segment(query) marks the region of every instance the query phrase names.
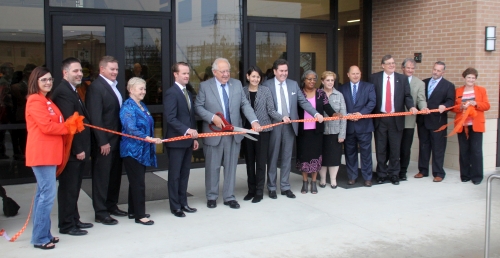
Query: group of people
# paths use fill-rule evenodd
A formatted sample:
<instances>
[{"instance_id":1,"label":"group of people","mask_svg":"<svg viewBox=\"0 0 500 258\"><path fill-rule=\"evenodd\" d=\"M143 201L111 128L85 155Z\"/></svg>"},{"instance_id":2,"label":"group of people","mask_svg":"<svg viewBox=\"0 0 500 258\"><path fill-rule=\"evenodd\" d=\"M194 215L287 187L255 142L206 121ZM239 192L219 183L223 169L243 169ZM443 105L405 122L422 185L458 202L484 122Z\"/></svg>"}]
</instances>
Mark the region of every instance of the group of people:
<instances>
[{"instance_id":1,"label":"group of people","mask_svg":"<svg viewBox=\"0 0 500 258\"><path fill-rule=\"evenodd\" d=\"M361 173L366 187L372 186L372 164L371 149L372 133L375 137L377 164L377 183L389 180L396 185L406 177L415 124L418 128L419 145L419 172L414 178L427 177L429 172L429 160L432 153L434 182L441 182L445 175L443 167L446 131L435 131L447 122L446 112L452 107L457 114L457 126L464 127L459 132L461 179L479 184L482 179L482 133L484 129L484 112L490 108L485 89L474 84L478 74L472 67L464 71L465 86L456 89L452 83L443 78L445 63L438 61L434 65L432 78L422 81L413 75L416 64L413 59L405 59L402 64L403 75L395 72L396 64L391 55L382 57L382 72L372 74L370 82L362 82L360 68L352 65L347 74L349 81L335 89L336 74L328 70L321 74L321 88L316 88L318 76L313 70L305 71L300 84L288 78L288 62L281 58L273 63L274 78L264 81L262 71L253 65L246 73L248 85L244 87L240 81L230 77L230 62L224 58L217 58L212 65L213 78L202 82L196 99L186 88L190 77L189 63L177 62L171 67L175 82L164 94L164 112L168 128L165 137L190 136L186 141L166 141L165 145L169 159L168 174L169 203L172 214L179 218L198 211L187 204L187 191L193 150L202 148L205 156L205 188L208 208L216 208L219 195L220 170L222 165L224 179L222 189L223 204L235 209L241 208L234 194L236 168L243 135L219 136L206 138L198 143L195 114L203 120L202 132L212 132L211 127L224 128L225 122L259 132L256 142L245 138L244 149L248 179L248 193L243 199L255 203L262 201L267 177L267 188L270 199L277 199L278 184L281 195L291 198L297 198L291 190L289 179L293 149L296 140L297 168L303 175L302 193L318 193L317 175L319 171L321 189L327 186L327 171L329 171L331 188L337 188L336 178L344 148L349 185L354 184L358 176L358 145L361 159ZM37 181L37 190L34 203L32 244L37 248L52 249L59 240L50 233L50 214L57 191L59 208L58 225L60 234L86 235L93 224L81 222L77 206L85 161L92 157L92 200L95 213L95 222L115 226L119 221L111 216L127 217L142 225L154 225L145 209L145 166L156 166L155 144L163 144L163 140L154 136L154 120L142 100L146 94L146 83L143 78L133 77L127 81L128 99L124 100L117 87L118 61L110 56L104 56L99 62L100 74L87 89L84 102L75 89L82 81L82 66L77 58L66 58L62 64L63 79L58 86L53 88L53 77L46 67L35 67L29 77L26 117L28 135L26 153L26 165L32 167ZM75 112L85 117L82 122L109 130L131 135L136 138L124 137L98 129L86 129L74 135L66 165L59 177L59 187L56 189L56 167L63 163L65 138L70 132L67 122ZM339 119L323 123L324 117L402 112L408 110L416 115L417 107L427 113L416 116L390 116L377 119ZM128 199L128 212L118 209L118 202L122 164L129 179ZM313 122L291 123L294 119L309 119ZM262 126L283 122L271 128ZM278 161L280 174L278 183ZM431 113L430 109L440 110Z\"/></svg>"}]
</instances>

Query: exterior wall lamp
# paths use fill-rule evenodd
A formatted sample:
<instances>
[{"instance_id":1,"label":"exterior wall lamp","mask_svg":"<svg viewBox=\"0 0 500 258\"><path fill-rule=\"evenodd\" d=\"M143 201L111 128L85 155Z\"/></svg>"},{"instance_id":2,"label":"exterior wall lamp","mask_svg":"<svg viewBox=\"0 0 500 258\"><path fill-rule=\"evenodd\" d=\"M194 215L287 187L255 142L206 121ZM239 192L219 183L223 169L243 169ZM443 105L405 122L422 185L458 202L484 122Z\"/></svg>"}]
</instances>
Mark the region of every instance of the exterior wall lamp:
<instances>
[{"instance_id":1,"label":"exterior wall lamp","mask_svg":"<svg viewBox=\"0 0 500 258\"><path fill-rule=\"evenodd\" d=\"M485 29L485 51L495 51L496 35L496 26L486 26Z\"/></svg>"}]
</instances>

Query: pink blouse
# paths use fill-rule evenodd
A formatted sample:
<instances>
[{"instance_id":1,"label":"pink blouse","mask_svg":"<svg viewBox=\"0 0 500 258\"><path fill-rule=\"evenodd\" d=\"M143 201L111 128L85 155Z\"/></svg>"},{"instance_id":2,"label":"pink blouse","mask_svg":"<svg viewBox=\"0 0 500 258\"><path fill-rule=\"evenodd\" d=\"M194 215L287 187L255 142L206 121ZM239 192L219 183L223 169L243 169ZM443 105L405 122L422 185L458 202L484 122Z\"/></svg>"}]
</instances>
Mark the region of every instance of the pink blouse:
<instances>
[{"instance_id":1,"label":"pink blouse","mask_svg":"<svg viewBox=\"0 0 500 258\"><path fill-rule=\"evenodd\" d=\"M316 122L314 121L312 122L305 122L304 125L304 130L312 130L316 129ZM313 108L316 108L316 102L315 97L314 97L306 99L312 104ZM308 119L315 118L309 114L305 110L304 112L304 119Z\"/></svg>"}]
</instances>

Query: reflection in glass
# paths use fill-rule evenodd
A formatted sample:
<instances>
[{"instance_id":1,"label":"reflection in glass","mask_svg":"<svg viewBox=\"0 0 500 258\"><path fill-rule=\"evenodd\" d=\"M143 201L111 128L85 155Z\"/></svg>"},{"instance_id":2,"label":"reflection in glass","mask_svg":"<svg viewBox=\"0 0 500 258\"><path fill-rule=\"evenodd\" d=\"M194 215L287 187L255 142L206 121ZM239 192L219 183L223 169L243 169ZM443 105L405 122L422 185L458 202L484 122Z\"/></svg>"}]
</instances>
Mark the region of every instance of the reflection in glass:
<instances>
[{"instance_id":1,"label":"reflection in glass","mask_svg":"<svg viewBox=\"0 0 500 258\"><path fill-rule=\"evenodd\" d=\"M279 18L309 19L320 20L330 20L330 0L277 0L273 1L267 0L254 0L250 1L247 1L248 16L274 17Z\"/></svg>"},{"instance_id":2,"label":"reflection in glass","mask_svg":"<svg viewBox=\"0 0 500 258\"><path fill-rule=\"evenodd\" d=\"M25 111L27 91L27 82L32 70L37 66L45 65L45 39L44 24L43 1L29 1L0 1L0 102L0 179L24 178L33 177L32 169L25 166L25 152L27 135L25 117Z\"/></svg>"},{"instance_id":3,"label":"reflection in glass","mask_svg":"<svg viewBox=\"0 0 500 258\"><path fill-rule=\"evenodd\" d=\"M311 70L315 71L318 75L318 79L316 83L316 87L320 86L321 82L319 78L324 71L326 71L327 55L327 39L326 34L322 34L300 33L300 75L301 77L304 71Z\"/></svg>"},{"instance_id":4,"label":"reflection in glass","mask_svg":"<svg viewBox=\"0 0 500 258\"><path fill-rule=\"evenodd\" d=\"M102 9L128 10L139 11L150 11L171 12L171 0L151 0L147 1L129 0L91 0L93 1L85 0L50 0L49 5L53 7L85 8Z\"/></svg>"},{"instance_id":5,"label":"reflection in glass","mask_svg":"<svg viewBox=\"0 0 500 258\"><path fill-rule=\"evenodd\" d=\"M162 84L161 41L161 29L157 28L134 28L126 27L124 32L125 44L125 77L127 81L133 77L140 77L146 81L146 95L143 100L144 104L151 105L162 104Z\"/></svg>"},{"instance_id":6,"label":"reflection in glass","mask_svg":"<svg viewBox=\"0 0 500 258\"><path fill-rule=\"evenodd\" d=\"M99 74L99 62L101 57L105 55L106 46L105 37L105 27L101 26L63 26L63 60L69 57L74 57L81 60L83 76L81 85L77 85L77 91L84 102L87 88L91 83Z\"/></svg>"},{"instance_id":7,"label":"reflection in glass","mask_svg":"<svg viewBox=\"0 0 500 258\"><path fill-rule=\"evenodd\" d=\"M361 20L362 10L361 1L343 0L339 0L338 27L338 74L340 83L344 83L348 82L347 72L350 66L355 65L359 66L362 71L365 64L363 58L363 43L362 32L361 30L363 21ZM368 74L362 74L362 79L366 81Z\"/></svg>"},{"instance_id":8,"label":"reflection in glass","mask_svg":"<svg viewBox=\"0 0 500 258\"><path fill-rule=\"evenodd\" d=\"M273 78L274 76L272 67L273 63L276 59L282 58L286 58L286 47L287 49L286 40L286 33L268 32L256 32L256 65L264 72L267 79Z\"/></svg>"},{"instance_id":9,"label":"reflection in glass","mask_svg":"<svg viewBox=\"0 0 500 258\"><path fill-rule=\"evenodd\" d=\"M213 77L211 66L215 58L222 57L227 58L231 65L231 77L239 79L240 75L239 73L241 58L241 10L240 1L226 0L180 1L176 0L177 15L176 28L176 53L177 61L183 61L189 63L191 67L191 72L190 83L194 88L197 93L201 82Z\"/></svg>"},{"instance_id":10,"label":"reflection in glass","mask_svg":"<svg viewBox=\"0 0 500 258\"><path fill-rule=\"evenodd\" d=\"M154 138L157 138L164 139L163 126L163 113L154 113L150 114L152 115L154 122ZM160 144L156 145L156 153L159 154L163 153L163 144Z\"/></svg>"}]
</instances>

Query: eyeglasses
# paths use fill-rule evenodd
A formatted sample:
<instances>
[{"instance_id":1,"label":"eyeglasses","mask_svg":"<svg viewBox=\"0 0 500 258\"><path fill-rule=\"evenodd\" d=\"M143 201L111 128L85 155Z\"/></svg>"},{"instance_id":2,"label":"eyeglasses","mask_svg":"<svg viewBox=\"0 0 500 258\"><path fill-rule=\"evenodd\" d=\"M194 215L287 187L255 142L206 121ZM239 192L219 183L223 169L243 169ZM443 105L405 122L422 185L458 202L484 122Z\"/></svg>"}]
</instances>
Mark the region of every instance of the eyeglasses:
<instances>
[{"instance_id":1,"label":"eyeglasses","mask_svg":"<svg viewBox=\"0 0 500 258\"><path fill-rule=\"evenodd\" d=\"M390 62L388 63L383 63L386 65L395 65L395 62Z\"/></svg>"},{"instance_id":2,"label":"eyeglasses","mask_svg":"<svg viewBox=\"0 0 500 258\"><path fill-rule=\"evenodd\" d=\"M311 81L317 81L317 79L315 78L306 78L306 80Z\"/></svg>"},{"instance_id":3,"label":"eyeglasses","mask_svg":"<svg viewBox=\"0 0 500 258\"><path fill-rule=\"evenodd\" d=\"M230 70L223 70L225 71L216 70L218 71L222 74L230 74Z\"/></svg>"},{"instance_id":4,"label":"eyeglasses","mask_svg":"<svg viewBox=\"0 0 500 258\"><path fill-rule=\"evenodd\" d=\"M42 83L46 83L49 82L51 83L55 80L53 78L42 78L38 80L41 81Z\"/></svg>"}]
</instances>

